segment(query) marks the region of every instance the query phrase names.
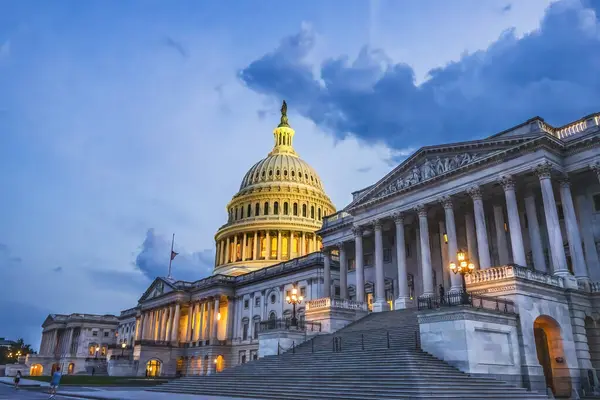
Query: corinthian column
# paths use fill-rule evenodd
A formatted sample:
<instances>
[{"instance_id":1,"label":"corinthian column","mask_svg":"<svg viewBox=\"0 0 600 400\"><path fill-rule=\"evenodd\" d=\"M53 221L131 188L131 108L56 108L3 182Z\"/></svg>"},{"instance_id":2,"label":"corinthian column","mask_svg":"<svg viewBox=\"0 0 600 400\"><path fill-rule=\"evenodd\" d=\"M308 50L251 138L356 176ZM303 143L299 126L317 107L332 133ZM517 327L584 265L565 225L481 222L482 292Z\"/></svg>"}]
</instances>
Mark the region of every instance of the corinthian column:
<instances>
[{"instance_id":1,"label":"corinthian column","mask_svg":"<svg viewBox=\"0 0 600 400\"><path fill-rule=\"evenodd\" d=\"M386 301L385 294L385 279L383 261L383 248L382 225L380 220L376 220L373 225L375 240L375 271L376 275L375 284L375 300L373 304L373 312L379 312L389 310L389 306Z\"/></svg>"},{"instance_id":2,"label":"corinthian column","mask_svg":"<svg viewBox=\"0 0 600 400\"><path fill-rule=\"evenodd\" d=\"M595 282L600 280L600 263L594 237L592 207L587 196L585 195L577 195L576 200L580 224L584 243L585 259L590 275L591 280Z\"/></svg>"},{"instance_id":3,"label":"corinthian column","mask_svg":"<svg viewBox=\"0 0 600 400\"><path fill-rule=\"evenodd\" d=\"M538 221L535 200L535 196L532 192L528 192L526 195L524 200L528 225L528 230L532 251L532 256L535 269L542 272L547 273L548 269L546 263L543 249L539 223Z\"/></svg>"},{"instance_id":4,"label":"corinthian column","mask_svg":"<svg viewBox=\"0 0 600 400\"><path fill-rule=\"evenodd\" d=\"M475 216L475 232L477 236L477 251L479 255L479 268L483 269L492 267L492 261L490 257L490 247L487 235L487 227L485 221L485 212L483 208L483 200L479 186L474 186L469 189L469 194L473 200L473 213Z\"/></svg>"},{"instance_id":5,"label":"corinthian column","mask_svg":"<svg viewBox=\"0 0 600 400\"><path fill-rule=\"evenodd\" d=\"M505 228L504 227L505 224L503 208L500 204L495 204L493 207L494 221L499 260L500 265L504 265L509 264L510 260L509 259L508 247Z\"/></svg>"},{"instance_id":6,"label":"corinthian column","mask_svg":"<svg viewBox=\"0 0 600 400\"><path fill-rule=\"evenodd\" d=\"M356 287L356 300L359 302L364 302L364 294L365 290L364 288L365 284L364 279L364 267L363 263L364 259L363 250L363 232L361 226L354 226L353 231L355 238L355 265Z\"/></svg>"},{"instance_id":7,"label":"corinthian column","mask_svg":"<svg viewBox=\"0 0 600 400\"><path fill-rule=\"evenodd\" d=\"M324 291L323 295L326 299L331 297L331 277L330 266L331 260L330 251L327 247L323 249L324 265L324 280L323 287Z\"/></svg>"},{"instance_id":8,"label":"corinthian column","mask_svg":"<svg viewBox=\"0 0 600 400\"><path fill-rule=\"evenodd\" d=\"M527 266L521 228L520 219L516 197L514 179L510 176L502 176L500 182L503 187L505 193L509 224L509 229L514 263L515 263L521 266Z\"/></svg>"},{"instance_id":9,"label":"corinthian column","mask_svg":"<svg viewBox=\"0 0 600 400\"><path fill-rule=\"evenodd\" d=\"M448 196L446 196L441 199L442 206L443 205L445 214L446 230L448 238L448 257L449 263L453 263L457 265L457 259L458 247L454 213L453 210L453 204L452 199ZM451 285L450 292L458 292L462 290L462 278L459 274L453 273L451 275ZM448 268L448 266L444 266L444 268Z\"/></svg>"},{"instance_id":10,"label":"corinthian column","mask_svg":"<svg viewBox=\"0 0 600 400\"><path fill-rule=\"evenodd\" d=\"M178 332L180 316L180 305L178 302L175 307L174 319L173 320L171 336L171 341L178 341Z\"/></svg>"},{"instance_id":11,"label":"corinthian column","mask_svg":"<svg viewBox=\"0 0 600 400\"><path fill-rule=\"evenodd\" d=\"M566 178L561 180L560 185L560 190L562 206L565 219L566 230L570 252L576 278L580 281L590 282L589 276L586 265L583 252L582 243L579 227L576 216L570 187L570 181Z\"/></svg>"},{"instance_id":12,"label":"corinthian column","mask_svg":"<svg viewBox=\"0 0 600 400\"><path fill-rule=\"evenodd\" d=\"M339 242L337 246L338 246L339 255L340 271L340 299L347 299L347 260L345 246L343 242Z\"/></svg>"},{"instance_id":13,"label":"corinthian column","mask_svg":"<svg viewBox=\"0 0 600 400\"><path fill-rule=\"evenodd\" d=\"M433 281L431 261L431 256L428 225L427 210L423 204L416 207L419 218L420 244L422 269L423 289L422 297L430 297L434 295Z\"/></svg>"},{"instance_id":14,"label":"corinthian column","mask_svg":"<svg viewBox=\"0 0 600 400\"><path fill-rule=\"evenodd\" d=\"M539 178L542 192L547 231L550 244L553 266L555 275L562 276L570 275L567 265L563 242L562 233L561 233L555 199L551 179L552 165L547 161L540 164L536 167L536 172Z\"/></svg>"},{"instance_id":15,"label":"corinthian column","mask_svg":"<svg viewBox=\"0 0 600 400\"><path fill-rule=\"evenodd\" d=\"M398 270L398 297L395 301L395 309L405 309L409 300L409 294L406 259L406 248L404 226L404 217L402 213L394 213L394 219L396 230L396 250Z\"/></svg>"},{"instance_id":16,"label":"corinthian column","mask_svg":"<svg viewBox=\"0 0 600 400\"><path fill-rule=\"evenodd\" d=\"M219 315L219 304L220 300L218 295L214 301L214 310L213 319L214 317L213 326L212 339L217 340L218 340L218 335Z\"/></svg>"}]
</instances>

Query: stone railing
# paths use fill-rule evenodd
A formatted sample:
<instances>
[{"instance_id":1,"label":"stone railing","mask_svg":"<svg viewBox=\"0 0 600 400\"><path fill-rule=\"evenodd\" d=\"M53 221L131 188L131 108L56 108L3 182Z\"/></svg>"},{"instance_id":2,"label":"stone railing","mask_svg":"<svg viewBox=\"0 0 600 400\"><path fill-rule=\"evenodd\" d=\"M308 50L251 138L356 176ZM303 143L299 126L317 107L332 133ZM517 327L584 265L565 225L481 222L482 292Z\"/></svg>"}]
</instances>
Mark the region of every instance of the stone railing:
<instances>
[{"instance_id":1,"label":"stone railing","mask_svg":"<svg viewBox=\"0 0 600 400\"><path fill-rule=\"evenodd\" d=\"M338 212L338 213L328 216L323 219L323 224L321 229L325 229L345 222L349 222L353 219L352 215L346 212L342 211Z\"/></svg>"},{"instance_id":2,"label":"stone railing","mask_svg":"<svg viewBox=\"0 0 600 400\"><path fill-rule=\"evenodd\" d=\"M477 284L512 278L519 278L531 281L542 283L549 285L564 288L564 283L562 278L516 265L506 265L477 271L465 276L465 280L467 284Z\"/></svg>"},{"instance_id":3,"label":"stone railing","mask_svg":"<svg viewBox=\"0 0 600 400\"><path fill-rule=\"evenodd\" d=\"M339 309L356 310L367 311L367 304L365 303L346 299L326 298L317 299L308 301L306 307L306 311L312 310L338 308Z\"/></svg>"},{"instance_id":4,"label":"stone railing","mask_svg":"<svg viewBox=\"0 0 600 400\"><path fill-rule=\"evenodd\" d=\"M590 291L593 293L600 293L600 282L592 282L590 285Z\"/></svg>"}]
</instances>

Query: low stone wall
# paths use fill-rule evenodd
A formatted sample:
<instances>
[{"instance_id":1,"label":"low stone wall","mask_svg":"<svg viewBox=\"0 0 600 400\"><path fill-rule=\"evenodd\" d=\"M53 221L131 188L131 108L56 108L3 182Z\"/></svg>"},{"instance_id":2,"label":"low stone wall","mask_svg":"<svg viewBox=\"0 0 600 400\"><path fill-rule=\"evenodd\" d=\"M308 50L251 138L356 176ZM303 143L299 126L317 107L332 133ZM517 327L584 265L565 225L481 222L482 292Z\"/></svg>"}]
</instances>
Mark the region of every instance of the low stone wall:
<instances>
[{"instance_id":1,"label":"low stone wall","mask_svg":"<svg viewBox=\"0 0 600 400\"><path fill-rule=\"evenodd\" d=\"M108 363L108 372L109 376L136 376L139 364L137 360L110 360Z\"/></svg>"},{"instance_id":2,"label":"low stone wall","mask_svg":"<svg viewBox=\"0 0 600 400\"><path fill-rule=\"evenodd\" d=\"M461 307L421 311L418 316L420 328L421 348L425 351L466 373L476 376L489 377L503 380L518 386L522 386L521 368L517 319L517 315L482 309Z\"/></svg>"},{"instance_id":3,"label":"low stone wall","mask_svg":"<svg viewBox=\"0 0 600 400\"><path fill-rule=\"evenodd\" d=\"M277 329L259 333L259 342L258 357L261 358L268 356L273 356L277 355L281 352L285 352L295 346L298 346L309 338L306 332L298 330L281 329Z\"/></svg>"}]
</instances>

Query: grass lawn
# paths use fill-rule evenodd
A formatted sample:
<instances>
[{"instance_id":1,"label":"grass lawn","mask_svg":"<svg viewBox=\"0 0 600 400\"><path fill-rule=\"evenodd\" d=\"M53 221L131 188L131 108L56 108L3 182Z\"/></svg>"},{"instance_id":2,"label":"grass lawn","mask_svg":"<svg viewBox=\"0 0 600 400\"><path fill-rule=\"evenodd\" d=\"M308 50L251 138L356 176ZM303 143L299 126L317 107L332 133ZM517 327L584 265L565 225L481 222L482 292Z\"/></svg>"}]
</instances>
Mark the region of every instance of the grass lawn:
<instances>
[{"instance_id":1,"label":"grass lawn","mask_svg":"<svg viewBox=\"0 0 600 400\"><path fill-rule=\"evenodd\" d=\"M132 377L99 376L78 375L63 375L60 382L61 385L88 385L111 386L149 386L161 384L166 382L166 379L151 379ZM46 382L50 382L51 376L24 376L23 379L28 379Z\"/></svg>"}]
</instances>

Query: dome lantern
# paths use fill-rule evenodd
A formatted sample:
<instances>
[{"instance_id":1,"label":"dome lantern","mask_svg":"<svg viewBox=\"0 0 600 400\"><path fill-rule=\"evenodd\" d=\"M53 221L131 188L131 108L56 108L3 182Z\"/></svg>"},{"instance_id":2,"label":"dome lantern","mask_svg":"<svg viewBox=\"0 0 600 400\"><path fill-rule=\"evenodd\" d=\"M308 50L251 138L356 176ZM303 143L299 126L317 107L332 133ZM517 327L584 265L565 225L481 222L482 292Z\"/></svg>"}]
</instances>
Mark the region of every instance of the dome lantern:
<instances>
[{"instance_id":1,"label":"dome lantern","mask_svg":"<svg viewBox=\"0 0 600 400\"><path fill-rule=\"evenodd\" d=\"M293 155L297 157L297 154L293 148L293 139L295 132L290 126L287 115L287 104L284 99L281 109L281 118L280 123L277 128L274 129L273 133L275 142L273 149L268 155L283 154Z\"/></svg>"}]
</instances>

